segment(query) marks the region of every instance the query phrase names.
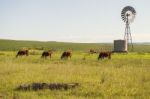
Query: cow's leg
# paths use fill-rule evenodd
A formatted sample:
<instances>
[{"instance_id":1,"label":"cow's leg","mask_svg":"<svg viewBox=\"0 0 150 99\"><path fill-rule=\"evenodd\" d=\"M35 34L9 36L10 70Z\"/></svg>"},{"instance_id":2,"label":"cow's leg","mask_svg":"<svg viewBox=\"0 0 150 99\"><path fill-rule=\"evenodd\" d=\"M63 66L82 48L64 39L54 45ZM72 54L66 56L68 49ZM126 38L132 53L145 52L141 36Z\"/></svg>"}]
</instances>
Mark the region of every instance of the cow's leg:
<instances>
[{"instance_id":1,"label":"cow's leg","mask_svg":"<svg viewBox=\"0 0 150 99\"><path fill-rule=\"evenodd\" d=\"M65 57L61 56L61 60Z\"/></svg>"},{"instance_id":2,"label":"cow's leg","mask_svg":"<svg viewBox=\"0 0 150 99\"><path fill-rule=\"evenodd\" d=\"M100 58L101 57L98 57L98 61Z\"/></svg>"},{"instance_id":3,"label":"cow's leg","mask_svg":"<svg viewBox=\"0 0 150 99\"><path fill-rule=\"evenodd\" d=\"M17 59L18 55L18 53L16 56Z\"/></svg>"},{"instance_id":4,"label":"cow's leg","mask_svg":"<svg viewBox=\"0 0 150 99\"><path fill-rule=\"evenodd\" d=\"M45 56L45 60L47 58L46 54Z\"/></svg>"},{"instance_id":5,"label":"cow's leg","mask_svg":"<svg viewBox=\"0 0 150 99\"><path fill-rule=\"evenodd\" d=\"M110 54L108 58L111 59L111 55Z\"/></svg>"}]
</instances>

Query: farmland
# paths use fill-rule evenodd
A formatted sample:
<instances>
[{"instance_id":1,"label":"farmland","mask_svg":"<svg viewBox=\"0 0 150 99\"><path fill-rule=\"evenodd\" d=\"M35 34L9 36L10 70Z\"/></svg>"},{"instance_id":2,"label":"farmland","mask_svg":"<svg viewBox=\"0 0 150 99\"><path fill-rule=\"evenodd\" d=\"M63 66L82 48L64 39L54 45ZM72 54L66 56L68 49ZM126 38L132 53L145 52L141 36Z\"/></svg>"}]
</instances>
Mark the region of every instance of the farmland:
<instances>
[{"instance_id":1,"label":"farmland","mask_svg":"<svg viewBox=\"0 0 150 99\"><path fill-rule=\"evenodd\" d=\"M127 54L118 54L116 53L112 55L112 59L110 60L107 59L98 61L97 58L98 54L87 55L87 51L92 48L104 50L108 50L112 49L112 44L87 44L52 42L41 42L17 41L1 40L0 43L1 48L0 49L0 98L5 99L102 99L111 99L109 98L118 99L150 99L150 71L149 73L150 67L150 45L144 45L140 44L135 45L135 51ZM36 91L31 90L29 91L18 91L13 89L22 84L30 84L35 82L56 83L79 83L79 86L73 89L65 90L51 90L47 89ZM31 48L29 57L25 57L15 58L18 49L24 47ZM62 52L69 48L73 49L73 55L71 59L65 60L60 60L60 56ZM48 59L41 59L41 55L42 51L48 49L52 48L56 49L51 59L47 58ZM83 60L83 58L85 55L87 59Z\"/></svg>"}]
</instances>

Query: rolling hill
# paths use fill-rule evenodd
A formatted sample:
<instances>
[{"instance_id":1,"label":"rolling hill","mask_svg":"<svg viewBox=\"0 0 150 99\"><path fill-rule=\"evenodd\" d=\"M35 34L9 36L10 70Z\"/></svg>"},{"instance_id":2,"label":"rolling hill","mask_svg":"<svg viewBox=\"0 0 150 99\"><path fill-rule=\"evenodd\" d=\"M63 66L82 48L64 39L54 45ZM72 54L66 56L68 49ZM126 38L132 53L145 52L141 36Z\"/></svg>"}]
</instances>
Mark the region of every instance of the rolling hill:
<instances>
[{"instance_id":1,"label":"rolling hill","mask_svg":"<svg viewBox=\"0 0 150 99\"><path fill-rule=\"evenodd\" d=\"M106 50L113 50L113 44L111 43L75 43L63 42L47 41L48 42L40 41L32 41L18 40L14 40L0 39L0 50L3 51L14 51L18 50L22 48L27 48L31 49L44 50L52 49L59 50L64 50L71 49L77 51L88 51L90 49L103 50L101 51ZM150 52L150 44L146 43L137 43L135 44L134 45L134 51L137 52Z\"/></svg>"}]
</instances>

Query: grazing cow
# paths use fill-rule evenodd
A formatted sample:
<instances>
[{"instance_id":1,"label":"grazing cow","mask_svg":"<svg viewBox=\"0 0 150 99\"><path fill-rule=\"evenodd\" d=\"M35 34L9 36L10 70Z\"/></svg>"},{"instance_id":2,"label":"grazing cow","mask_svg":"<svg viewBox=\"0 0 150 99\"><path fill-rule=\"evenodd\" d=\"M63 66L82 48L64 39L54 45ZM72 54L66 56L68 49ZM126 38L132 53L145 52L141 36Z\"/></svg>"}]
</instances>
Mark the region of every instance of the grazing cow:
<instances>
[{"instance_id":1,"label":"grazing cow","mask_svg":"<svg viewBox=\"0 0 150 99\"><path fill-rule=\"evenodd\" d=\"M99 59L97 60L106 58L111 59L111 52L100 52L98 58Z\"/></svg>"},{"instance_id":2,"label":"grazing cow","mask_svg":"<svg viewBox=\"0 0 150 99\"><path fill-rule=\"evenodd\" d=\"M49 51L45 51L43 52L41 57L43 58L47 58L49 55L50 59L52 55L52 51L50 49Z\"/></svg>"},{"instance_id":3,"label":"grazing cow","mask_svg":"<svg viewBox=\"0 0 150 99\"><path fill-rule=\"evenodd\" d=\"M62 59L68 59L69 56L71 59L72 53L71 51L66 51L62 53L61 58Z\"/></svg>"},{"instance_id":4,"label":"grazing cow","mask_svg":"<svg viewBox=\"0 0 150 99\"><path fill-rule=\"evenodd\" d=\"M95 50L91 49L90 49L89 53L92 54L97 53Z\"/></svg>"},{"instance_id":5,"label":"grazing cow","mask_svg":"<svg viewBox=\"0 0 150 99\"><path fill-rule=\"evenodd\" d=\"M27 50L19 50L16 56L16 57L21 56L28 56L29 55L29 51Z\"/></svg>"}]
</instances>

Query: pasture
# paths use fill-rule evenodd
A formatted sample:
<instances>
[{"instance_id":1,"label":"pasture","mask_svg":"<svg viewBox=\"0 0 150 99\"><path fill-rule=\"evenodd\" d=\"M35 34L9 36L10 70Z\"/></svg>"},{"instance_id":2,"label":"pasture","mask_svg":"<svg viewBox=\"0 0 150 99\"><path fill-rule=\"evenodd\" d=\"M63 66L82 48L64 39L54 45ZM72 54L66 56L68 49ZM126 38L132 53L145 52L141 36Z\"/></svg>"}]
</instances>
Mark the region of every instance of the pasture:
<instances>
[{"instance_id":1,"label":"pasture","mask_svg":"<svg viewBox=\"0 0 150 99\"><path fill-rule=\"evenodd\" d=\"M105 49L109 50L112 49L112 44L84 44L72 43L50 42L17 41L5 40L0 40L0 47L1 45L0 52L0 99L149 99L150 97L150 45L144 45L139 44L135 45L135 51L127 54L118 54L116 53L112 55L112 59L97 60L98 54L87 54L87 51L91 48L104 50ZM60 89L62 90L51 90L47 89L35 91L33 90L25 91L19 90L15 90L19 85L24 84L30 84L38 82L39 83L79 83L79 86L73 89L66 90ZM60 60L60 57L63 51L70 48L73 50L72 58L67 60ZM17 50L23 47L30 48L29 52L29 56L25 56L16 58ZM50 48L57 50L52 54L52 58L42 59L41 56L43 50L51 49Z\"/></svg>"},{"instance_id":2,"label":"pasture","mask_svg":"<svg viewBox=\"0 0 150 99\"><path fill-rule=\"evenodd\" d=\"M113 54L111 60L106 59L97 61L97 54L89 55L86 56L86 60L82 60L83 56L87 54L86 53L78 51L73 52L72 58L68 60L60 60L60 56L63 51L56 51L53 55L51 59L47 58L48 59L41 59L41 51L30 52L30 54L27 58L26 56L15 59L16 51L1 51L0 54L0 98L3 99L102 99L100 98L109 99L111 98L116 99L149 99L150 97L150 53L140 53L118 54ZM64 90L50 90L48 89L36 91L19 91L13 90L21 84L30 84L34 82L57 83L79 83L80 85L74 89Z\"/></svg>"}]
</instances>

